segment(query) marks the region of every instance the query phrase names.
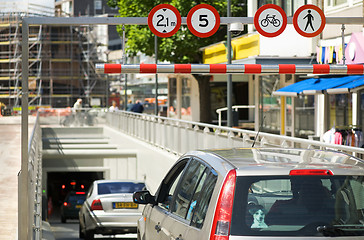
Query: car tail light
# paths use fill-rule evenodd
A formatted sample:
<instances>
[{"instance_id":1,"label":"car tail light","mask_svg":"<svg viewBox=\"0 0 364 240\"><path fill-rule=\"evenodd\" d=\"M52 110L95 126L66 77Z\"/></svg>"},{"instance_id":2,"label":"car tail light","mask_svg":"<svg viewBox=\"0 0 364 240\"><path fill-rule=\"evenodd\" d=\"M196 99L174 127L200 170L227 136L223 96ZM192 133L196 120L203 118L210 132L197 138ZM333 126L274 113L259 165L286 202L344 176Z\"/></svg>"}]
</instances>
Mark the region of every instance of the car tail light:
<instances>
[{"instance_id":1,"label":"car tail light","mask_svg":"<svg viewBox=\"0 0 364 240\"><path fill-rule=\"evenodd\" d=\"M100 199L96 199L92 202L91 209L92 211L97 210L103 210L103 209Z\"/></svg>"},{"instance_id":2,"label":"car tail light","mask_svg":"<svg viewBox=\"0 0 364 240\"><path fill-rule=\"evenodd\" d=\"M227 175L224 181L218 200L212 227L210 238L210 240L227 240L229 237L231 222L233 203L236 181L236 170L231 170Z\"/></svg>"},{"instance_id":3,"label":"car tail light","mask_svg":"<svg viewBox=\"0 0 364 240\"><path fill-rule=\"evenodd\" d=\"M72 205L69 203L65 202L62 204L66 207L70 207Z\"/></svg>"},{"instance_id":4,"label":"car tail light","mask_svg":"<svg viewBox=\"0 0 364 240\"><path fill-rule=\"evenodd\" d=\"M77 195L81 195L85 194L85 192L76 192Z\"/></svg>"},{"instance_id":5,"label":"car tail light","mask_svg":"<svg viewBox=\"0 0 364 240\"><path fill-rule=\"evenodd\" d=\"M329 176L335 175L332 172L332 171L324 169L299 169L295 170L291 170L290 172L290 175L331 175Z\"/></svg>"}]
</instances>

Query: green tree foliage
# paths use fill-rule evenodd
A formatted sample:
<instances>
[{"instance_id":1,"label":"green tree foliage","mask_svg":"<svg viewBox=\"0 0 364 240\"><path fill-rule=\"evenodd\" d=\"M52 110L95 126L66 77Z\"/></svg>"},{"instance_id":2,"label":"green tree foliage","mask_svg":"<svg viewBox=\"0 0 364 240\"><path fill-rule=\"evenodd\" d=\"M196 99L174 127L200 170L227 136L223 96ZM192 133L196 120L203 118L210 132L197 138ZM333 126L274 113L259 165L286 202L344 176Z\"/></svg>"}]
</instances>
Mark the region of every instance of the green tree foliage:
<instances>
[{"instance_id":1,"label":"green tree foliage","mask_svg":"<svg viewBox=\"0 0 364 240\"><path fill-rule=\"evenodd\" d=\"M188 30L187 25L182 25L177 33L171 37L158 39L158 58L161 62L165 60L175 63L202 63L202 52L198 50L214 43L226 40L226 26L220 26L219 30L212 36L207 38L200 38L195 36ZM160 4L170 4L177 8L182 17L186 17L191 8L201 3L209 4L216 8L222 18L227 16L227 1L215 0L198 1L182 0L161 1L155 0L108 0L109 7L118 7L119 11L120 17L147 17L152 8ZM126 38L127 36L126 50L131 57L140 51L149 56L154 55L154 35L149 29L147 25L126 25L125 28ZM238 17L246 16L246 4L246 0L231 0L231 16ZM122 34L121 26L118 26L119 33Z\"/></svg>"}]
</instances>

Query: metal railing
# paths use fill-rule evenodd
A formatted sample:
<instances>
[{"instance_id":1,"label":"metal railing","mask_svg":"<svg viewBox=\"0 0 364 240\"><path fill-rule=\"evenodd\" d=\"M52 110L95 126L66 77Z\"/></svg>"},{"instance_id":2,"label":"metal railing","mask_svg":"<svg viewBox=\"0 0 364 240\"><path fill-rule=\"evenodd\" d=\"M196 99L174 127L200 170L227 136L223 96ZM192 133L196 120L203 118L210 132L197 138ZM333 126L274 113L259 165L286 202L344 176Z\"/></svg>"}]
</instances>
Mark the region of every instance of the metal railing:
<instances>
[{"instance_id":1,"label":"metal railing","mask_svg":"<svg viewBox=\"0 0 364 240\"><path fill-rule=\"evenodd\" d=\"M235 105L237 106L232 106L232 108L234 111L238 111L238 109L255 109L255 105ZM218 125L221 126L222 118L222 113L223 111L227 111L229 109L226 107L222 108L220 108L216 110L216 112L218 115Z\"/></svg>"},{"instance_id":2,"label":"metal railing","mask_svg":"<svg viewBox=\"0 0 364 240\"><path fill-rule=\"evenodd\" d=\"M209 124L200 123L150 115L120 111L112 113L110 112L106 114L106 121L109 126L124 133L178 155L180 155L188 151L198 149L204 149L242 147L252 147L254 142L256 147L286 147L310 149L328 149L342 151L362 158L364 155L364 148L360 148L326 143L318 141L279 135L261 132L258 134L254 131L225 127Z\"/></svg>"},{"instance_id":3,"label":"metal railing","mask_svg":"<svg viewBox=\"0 0 364 240\"><path fill-rule=\"evenodd\" d=\"M32 231L32 239L42 239L42 232L41 234L42 226L42 158L41 154L42 142L41 130L39 120L39 114L37 114L36 120L34 126L29 142L28 155L29 160L28 171L28 182L27 180L29 190L27 198L29 202L28 205L29 227L28 225L29 233ZM19 197L23 197L20 194Z\"/></svg>"}]
</instances>

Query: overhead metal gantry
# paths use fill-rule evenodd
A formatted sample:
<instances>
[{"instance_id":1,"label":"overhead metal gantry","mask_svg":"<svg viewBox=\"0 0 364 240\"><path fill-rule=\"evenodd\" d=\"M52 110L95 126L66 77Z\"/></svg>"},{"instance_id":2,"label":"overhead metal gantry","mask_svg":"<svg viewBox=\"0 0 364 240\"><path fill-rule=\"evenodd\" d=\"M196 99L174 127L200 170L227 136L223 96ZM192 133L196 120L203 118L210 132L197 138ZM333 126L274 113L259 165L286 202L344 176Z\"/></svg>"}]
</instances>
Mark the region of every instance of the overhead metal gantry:
<instances>
[{"instance_id":1,"label":"overhead metal gantry","mask_svg":"<svg viewBox=\"0 0 364 240\"><path fill-rule=\"evenodd\" d=\"M18 194L19 198L18 205L18 235L19 239L32 239L31 231L32 227L31 221L34 221L29 215L27 207L29 203L29 190L27 187L27 183L30 179L29 171L28 152L28 116L29 78L29 71L22 71L22 109L21 128L22 132L21 141L21 170L19 174L19 185ZM25 17L22 22L22 69L28 69L29 65L29 51L28 47L29 41L29 25L35 25L66 26L96 25L147 25L148 17L74 17L66 18L44 17ZM321 71L328 71L327 66L321 67L314 67L303 69L297 66L294 69L292 66L280 67L271 67L261 65L261 72L268 73L280 73L280 69L286 71L293 71L297 73L305 71L311 72ZM326 24L337 24L364 25L364 17L326 17ZM232 23L253 24L254 17L221 17L220 21L220 25L227 25ZM357 71L362 73L355 74L363 74L362 67L353 67L334 65L329 65L329 74L333 68L333 73L337 71L348 72ZM247 73L247 65L241 65L239 70L234 69L235 73ZM213 67L209 66L202 66L202 73L209 72L213 69L217 69L220 67ZM182 24L187 25L187 17L182 17ZM288 16L287 23L292 25L293 18ZM234 67L227 65L226 71L233 71ZM163 68L158 65L155 71L158 72ZM174 70L180 67L166 67ZM255 69L254 72L258 70L256 66L249 69ZM191 66L191 72L194 67Z\"/></svg>"}]
</instances>

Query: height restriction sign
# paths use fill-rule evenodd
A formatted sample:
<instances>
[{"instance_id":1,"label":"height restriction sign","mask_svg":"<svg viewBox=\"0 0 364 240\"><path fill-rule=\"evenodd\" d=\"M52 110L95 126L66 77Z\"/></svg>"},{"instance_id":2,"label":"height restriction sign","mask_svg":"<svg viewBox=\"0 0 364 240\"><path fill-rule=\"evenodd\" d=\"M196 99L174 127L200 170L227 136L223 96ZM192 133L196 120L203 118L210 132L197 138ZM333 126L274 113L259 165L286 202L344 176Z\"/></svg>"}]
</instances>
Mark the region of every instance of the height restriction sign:
<instances>
[{"instance_id":1,"label":"height restriction sign","mask_svg":"<svg viewBox=\"0 0 364 240\"><path fill-rule=\"evenodd\" d=\"M285 30L287 23L287 17L285 13L282 8L274 4L266 4L259 8L256 13L254 17L254 25L257 31L262 35L266 37L275 37L279 35Z\"/></svg>"},{"instance_id":2,"label":"height restriction sign","mask_svg":"<svg viewBox=\"0 0 364 240\"><path fill-rule=\"evenodd\" d=\"M309 4L301 7L294 13L293 19L293 23L294 27L299 34L305 37L314 37L320 34L323 30L325 26L326 21L325 16L322 10L316 6L314 5Z\"/></svg>"},{"instance_id":3,"label":"height restriction sign","mask_svg":"<svg viewBox=\"0 0 364 240\"><path fill-rule=\"evenodd\" d=\"M171 5L167 4L161 4L156 6L150 11L150 12L148 16L148 25L150 29L156 36L161 37L170 37L176 33L179 29L181 25L181 17L179 12L176 8Z\"/></svg>"},{"instance_id":4,"label":"height restriction sign","mask_svg":"<svg viewBox=\"0 0 364 240\"><path fill-rule=\"evenodd\" d=\"M206 4L199 4L191 9L188 14L187 19L187 23L188 27L192 34L199 37L204 38L212 36L218 29L220 25L220 18L219 14L215 8L210 5Z\"/></svg>"}]
</instances>

